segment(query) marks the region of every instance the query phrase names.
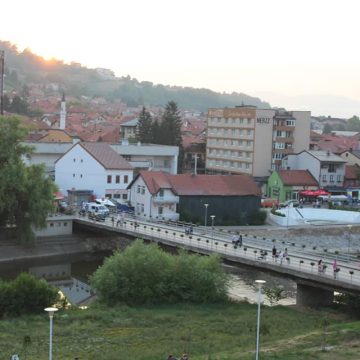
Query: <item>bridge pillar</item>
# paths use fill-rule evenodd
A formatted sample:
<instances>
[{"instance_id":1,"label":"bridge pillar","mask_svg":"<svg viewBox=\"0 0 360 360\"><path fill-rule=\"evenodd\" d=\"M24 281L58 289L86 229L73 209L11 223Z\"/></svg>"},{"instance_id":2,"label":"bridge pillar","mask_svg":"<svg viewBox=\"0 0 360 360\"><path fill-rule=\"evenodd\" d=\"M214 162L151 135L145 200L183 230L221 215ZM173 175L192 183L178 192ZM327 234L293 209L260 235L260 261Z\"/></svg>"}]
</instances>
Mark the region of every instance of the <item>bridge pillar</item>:
<instances>
[{"instance_id":1,"label":"bridge pillar","mask_svg":"<svg viewBox=\"0 0 360 360\"><path fill-rule=\"evenodd\" d=\"M297 290L296 303L298 306L311 307L317 307L330 306L333 302L334 296L334 292L330 290L322 289L318 287L297 283Z\"/></svg>"}]
</instances>

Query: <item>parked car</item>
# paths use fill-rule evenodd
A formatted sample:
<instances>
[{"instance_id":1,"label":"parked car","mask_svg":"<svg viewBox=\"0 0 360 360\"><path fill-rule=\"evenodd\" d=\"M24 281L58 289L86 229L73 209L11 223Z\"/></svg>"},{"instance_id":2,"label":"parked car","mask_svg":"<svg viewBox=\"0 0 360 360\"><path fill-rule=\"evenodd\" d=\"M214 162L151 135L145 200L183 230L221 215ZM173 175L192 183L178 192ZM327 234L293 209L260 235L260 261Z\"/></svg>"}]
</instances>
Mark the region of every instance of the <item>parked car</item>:
<instances>
[{"instance_id":1,"label":"parked car","mask_svg":"<svg viewBox=\"0 0 360 360\"><path fill-rule=\"evenodd\" d=\"M300 204L298 200L288 200L282 203L279 204L280 208L288 207L289 206L298 207Z\"/></svg>"},{"instance_id":2,"label":"parked car","mask_svg":"<svg viewBox=\"0 0 360 360\"><path fill-rule=\"evenodd\" d=\"M88 217L89 219L101 222L104 222L106 218L106 216L104 214L100 213L89 212L88 215Z\"/></svg>"},{"instance_id":3,"label":"parked car","mask_svg":"<svg viewBox=\"0 0 360 360\"><path fill-rule=\"evenodd\" d=\"M279 201L277 199L267 198L262 198L261 201L261 207L266 208L278 207L279 205Z\"/></svg>"}]
</instances>

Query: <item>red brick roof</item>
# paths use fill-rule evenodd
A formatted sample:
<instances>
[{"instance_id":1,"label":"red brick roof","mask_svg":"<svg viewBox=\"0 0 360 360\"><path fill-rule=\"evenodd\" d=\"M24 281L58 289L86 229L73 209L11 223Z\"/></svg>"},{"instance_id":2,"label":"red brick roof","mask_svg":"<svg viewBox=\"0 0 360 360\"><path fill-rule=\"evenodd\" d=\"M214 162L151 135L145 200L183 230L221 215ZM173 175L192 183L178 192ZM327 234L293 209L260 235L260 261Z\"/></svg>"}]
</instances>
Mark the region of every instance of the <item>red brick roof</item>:
<instances>
[{"instance_id":1,"label":"red brick roof","mask_svg":"<svg viewBox=\"0 0 360 360\"><path fill-rule=\"evenodd\" d=\"M318 182L317 181L308 170L279 170L279 175L284 185L297 186L318 186Z\"/></svg>"},{"instance_id":2,"label":"red brick roof","mask_svg":"<svg viewBox=\"0 0 360 360\"><path fill-rule=\"evenodd\" d=\"M141 171L140 174L144 180L150 192L153 194L157 193L161 189L172 189L177 195L188 196L240 196L251 195L260 196L260 191L253 179L247 175L201 175L183 174L173 175L163 172L145 171Z\"/></svg>"},{"instance_id":3,"label":"red brick roof","mask_svg":"<svg viewBox=\"0 0 360 360\"><path fill-rule=\"evenodd\" d=\"M90 142L84 142L79 144L100 163L104 166L105 169L127 170L131 170L133 169L132 165L127 162L124 158L111 148L109 144L105 143L98 142L88 143Z\"/></svg>"}]
</instances>

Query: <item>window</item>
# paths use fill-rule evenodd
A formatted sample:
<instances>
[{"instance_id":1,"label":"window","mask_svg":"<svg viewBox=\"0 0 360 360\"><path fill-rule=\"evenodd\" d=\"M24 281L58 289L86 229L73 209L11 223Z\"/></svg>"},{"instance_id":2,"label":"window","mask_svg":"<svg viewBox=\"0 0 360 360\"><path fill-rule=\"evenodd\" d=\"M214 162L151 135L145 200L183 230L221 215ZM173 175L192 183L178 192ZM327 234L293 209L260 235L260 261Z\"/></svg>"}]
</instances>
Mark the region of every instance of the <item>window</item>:
<instances>
[{"instance_id":1,"label":"window","mask_svg":"<svg viewBox=\"0 0 360 360\"><path fill-rule=\"evenodd\" d=\"M336 172L335 168L335 164L329 164L328 167L328 171L329 173L333 173Z\"/></svg>"},{"instance_id":2,"label":"window","mask_svg":"<svg viewBox=\"0 0 360 360\"><path fill-rule=\"evenodd\" d=\"M123 200L127 200L128 199L128 195L127 194L123 194L122 196Z\"/></svg>"},{"instance_id":3,"label":"window","mask_svg":"<svg viewBox=\"0 0 360 360\"><path fill-rule=\"evenodd\" d=\"M109 183L109 185L112 181L112 177L113 176L109 175L107 177L107 183Z\"/></svg>"},{"instance_id":4,"label":"window","mask_svg":"<svg viewBox=\"0 0 360 360\"><path fill-rule=\"evenodd\" d=\"M337 182L341 182L342 180L342 176L341 175L337 175Z\"/></svg>"},{"instance_id":5,"label":"window","mask_svg":"<svg viewBox=\"0 0 360 360\"><path fill-rule=\"evenodd\" d=\"M120 194L114 194L113 198L114 196L114 199L119 199L120 198Z\"/></svg>"},{"instance_id":6,"label":"window","mask_svg":"<svg viewBox=\"0 0 360 360\"><path fill-rule=\"evenodd\" d=\"M67 227L68 223L66 222L63 223L64 227Z\"/></svg>"},{"instance_id":7,"label":"window","mask_svg":"<svg viewBox=\"0 0 360 360\"><path fill-rule=\"evenodd\" d=\"M83 159L81 159L81 163L83 163Z\"/></svg>"},{"instance_id":8,"label":"window","mask_svg":"<svg viewBox=\"0 0 360 360\"><path fill-rule=\"evenodd\" d=\"M248 118L247 120L247 124L250 125L251 123L251 118Z\"/></svg>"},{"instance_id":9,"label":"window","mask_svg":"<svg viewBox=\"0 0 360 360\"><path fill-rule=\"evenodd\" d=\"M158 210L158 214L161 215L163 214L163 207L159 207Z\"/></svg>"},{"instance_id":10,"label":"window","mask_svg":"<svg viewBox=\"0 0 360 360\"><path fill-rule=\"evenodd\" d=\"M145 194L145 186L143 186L142 185L141 194Z\"/></svg>"},{"instance_id":11,"label":"window","mask_svg":"<svg viewBox=\"0 0 360 360\"><path fill-rule=\"evenodd\" d=\"M128 182L128 175L124 175L124 183L127 184Z\"/></svg>"},{"instance_id":12,"label":"window","mask_svg":"<svg viewBox=\"0 0 360 360\"><path fill-rule=\"evenodd\" d=\"M76 162L76 159L74 157L73 162Z\"/></svg>"},{"instance_id":13,"label":"window","mask_svg":"<svg viewBox=\"0 0 360 360\"><path fill-rule=\"evenodd\" d=\"M323 182L327 182L327 177L324 173L324 175L322 175L322 180Z\"/></svg>"},{"instance_id":14,"label":"window","mask_svg":"<svg viewBox=\"0 0 360 360\"><path fill-rule=\"evenodd\" d=\"M281 131L277 130L279 131L276 131L276 135L277 137L281 137Z\"/></svg>"},{"instance_id":15,"label":"window","mask_svg":"<svg viewBox=\"0 0 360 360\"><path fill-rule=\"evenodd\" d=\"M330 175L330 182L333 183L334 181L334 175Z\"/></svg>"},{"instance_id":16,"label":"window","mask_svg":"<svg viewBox=\"0 0 360 360\"><path fill-rule=\"evenodd\" d=\"M84 175L80 174L80 178L84 177L82 176Z\"/></svg>"},{"instance_id":17,"label":"window","mask_svg":"<svg viewBox=\"0 0 360 360\"><path fill-rule=\"evenodd\" d=\"M164 190L162 189L160 190L159 191L159 196L162 197L164 196Z\"/></svg>"},{"instance_id":18,"label":"window","mask_svg":"<svg viewBox=\"0 0 360 360\"><path fill-rule=\"evenodd\" d=\"M120 175L116 175L116 179L115 180L116 184L119 184L120 182Z\"/></svg>"},{"instance_id":19,"label":"window","mask_svg":"<svg viewBox=\"0 0 360 360\"><path fill-rule=\"evenodd\" d=\"M286 126L295 126L295 120L286 120Z\"/></svg>"},{"instance_id":20,"label":"window","mask_svg":"<svg viewBox=\"0 0 360 360\"><path fill-rule=\"evenodd\" d=\"M73 179L75 176L75 174L73 174Z\"/></svg>"},{"instance_id":21,"label":"window","mask_svg":"<svg viewBox=\"0 0 360 360\"><path fill-rule=\"evenodd\" d=\"M137 193L140 193L141 187L139 184L137 187Z\"/></svg>"}]
</instances>

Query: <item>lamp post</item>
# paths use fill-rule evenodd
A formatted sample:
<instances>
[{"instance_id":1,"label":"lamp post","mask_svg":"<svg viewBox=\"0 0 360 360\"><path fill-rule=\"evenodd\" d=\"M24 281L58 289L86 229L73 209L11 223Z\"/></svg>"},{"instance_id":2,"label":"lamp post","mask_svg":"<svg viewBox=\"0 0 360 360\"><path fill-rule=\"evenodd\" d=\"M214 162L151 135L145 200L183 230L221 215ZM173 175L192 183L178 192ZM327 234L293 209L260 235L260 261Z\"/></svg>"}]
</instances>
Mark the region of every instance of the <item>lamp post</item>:
<instances>
[{"instance_id":1,"label":"lamp post","mask_svg":"<svg viewBox=\"0 0 360 360\"><path fill-rule=\"evenodd\" d=\"M213 248L213 237L214 227L214 223L215 215L211 215L210 218L211 216L211 222L212 226L211 233L211 251Z\"/></svg>"},{"instance_id":2,"label":"lamp post","mask_svg":"<svg viewBox=\"0 0 360 360\"><path fill-rule=\"evenodd\" d=\"M206 234L207 222L207 211L209 204L207 203L203 205L205 206L205 217L204 222L205 232Z\"/></svg>"},{"instance_id":3,"label":"lamp post","mask_svg":"<svg viewBox=\"0 0 360 360\"><path fill-rule=\"evenodd\" d=\"M260 316L261 298L261 292L263 285L267 282L263 280L256 280L255 283L258 289L258 303L257 322L257 328L256 347L256 360L260 359L259 358L259 346L260 328Z\"/></svg>"},{"instance_id":4,"label":"lamp post","mask_svg":"<svg viewBox=\"0 0 360 360\"><path fill-rule=\"evenodd\" d=\"M52 360L52 341L53 323L53 316L56 311L58 311L58 309L53 307L49 307L44 309L49 315L50 322L49 339L49 360Z\"/></svg>"}]
</instances>

